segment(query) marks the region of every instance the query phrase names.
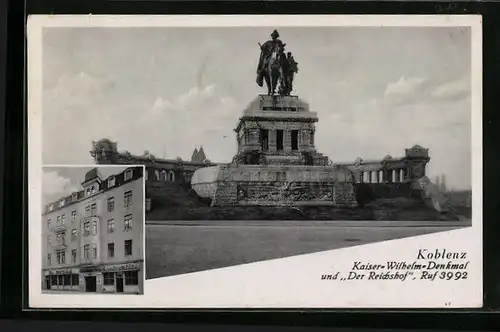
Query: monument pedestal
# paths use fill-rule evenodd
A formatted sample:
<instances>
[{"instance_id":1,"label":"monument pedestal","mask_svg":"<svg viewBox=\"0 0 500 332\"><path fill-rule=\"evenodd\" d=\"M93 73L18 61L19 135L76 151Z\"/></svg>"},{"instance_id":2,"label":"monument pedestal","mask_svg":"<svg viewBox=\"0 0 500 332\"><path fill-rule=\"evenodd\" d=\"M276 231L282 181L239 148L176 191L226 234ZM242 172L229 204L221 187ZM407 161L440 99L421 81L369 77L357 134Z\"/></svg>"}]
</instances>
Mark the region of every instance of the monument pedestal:
<instances>
[{"instance_id":1,"label":"monument pedestal","mask_svg":"<svg viewBox=\"0 0 500 332\"><path fill-rule=\"evenodd\" d=\"M191 186L199 196L212 199L212 206L317 206L350 207L357 206L353 184L353 175L346 167L332 166L328 158L317 152L314 145L315 124L318 120L317 113L309 111L309 105L295 96L275 96L259 95L244 111L235 130L237 134L238 152L233 159L233 163L199 169L194 174L191 180Z\"/></svg>"}]
</instances>

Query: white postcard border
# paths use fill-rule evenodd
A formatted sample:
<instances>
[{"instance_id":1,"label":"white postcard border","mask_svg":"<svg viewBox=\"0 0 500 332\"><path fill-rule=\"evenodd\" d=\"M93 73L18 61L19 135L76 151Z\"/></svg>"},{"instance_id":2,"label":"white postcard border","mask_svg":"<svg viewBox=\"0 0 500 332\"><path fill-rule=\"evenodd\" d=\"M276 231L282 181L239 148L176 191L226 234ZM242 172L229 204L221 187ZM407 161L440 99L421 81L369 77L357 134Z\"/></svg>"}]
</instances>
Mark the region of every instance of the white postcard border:
<instances>
[{"instance_id":1,"label":"white postcard border","mask_svg":"<svg viewBox=\"0 0 500 332\"><path fill-rule=\"evenodd\" d=\"M29 228L29 307L76 308L164 308L175 307L175 302L169 302L161 292L147 293L146 281L144 285L144 295L78 295L42 294L41 289L41 258L39 254L41 246L41 190L42 168L42 84L42 30L46 27L201 27L272 26L276 27L289 26L310 26L381 27L451 27L462 26L471 28L472 48L472 96L471 101L472 163L473 221L472 226L467 233L475 251L470 254L481 261L474 266L482 275L482 27L482 20L480 15L281 15L274 16L260 15L221 15L129 16L91 15L38 15L28 17L28 138ZM347 299L344 304L334 303L331 307L364 307L363 303L350 303ZM435 302L423 307L443 307ZM421 303L413 305L404 304L407 307L422 307ZM482 295L482 279L477 286ZM197 307L196 302L183 307ZM443 232L444 236L454 232ZM214 304L219 308L225 305ZM144 255L146 255L144 239ZM257 304L252 307L261 307Z\"/></svg>"}]
</instances>

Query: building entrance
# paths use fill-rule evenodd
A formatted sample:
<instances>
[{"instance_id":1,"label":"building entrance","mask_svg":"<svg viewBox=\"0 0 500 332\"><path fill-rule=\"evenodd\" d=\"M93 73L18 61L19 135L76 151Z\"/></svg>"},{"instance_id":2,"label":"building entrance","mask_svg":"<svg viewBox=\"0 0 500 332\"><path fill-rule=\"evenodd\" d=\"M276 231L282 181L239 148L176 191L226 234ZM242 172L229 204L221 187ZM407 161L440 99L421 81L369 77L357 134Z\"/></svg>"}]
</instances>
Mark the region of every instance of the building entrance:
<instances>
[{"instance_id":1,"label":"building entrance","mask_svg":"<svg viewBox=\"0 0 500 332\"><path fill-rule=\"evenodd\" d=\"M88 292L96 292L96 288L97 284L96 280L96 276L87 276L89 277L85 277L85 291Z\"/></svg>"},{"instance_id":2,"label":"building entrance","mask_svg":"<svg viewBox=\"0 0 500 332\"><path fill-rule=\"evenodd\" d=\"M116 281L116 292L123 292L124 290L124 281L123 276L117 276Z\"/></svg>"}]
</instances>

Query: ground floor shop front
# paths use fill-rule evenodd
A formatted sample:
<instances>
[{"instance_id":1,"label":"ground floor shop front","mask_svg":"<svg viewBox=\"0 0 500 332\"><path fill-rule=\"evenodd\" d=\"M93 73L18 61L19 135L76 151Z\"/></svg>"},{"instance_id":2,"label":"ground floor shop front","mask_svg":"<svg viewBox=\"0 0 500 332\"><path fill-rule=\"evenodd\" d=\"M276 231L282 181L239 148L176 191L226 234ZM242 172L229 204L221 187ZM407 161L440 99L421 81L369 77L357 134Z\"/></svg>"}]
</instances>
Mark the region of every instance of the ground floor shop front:
<instances>
[{"instance_id":1,"label":"ground floor shop front","mask_svg":"<svg viewBox=\"0 0 500 332\"><path fill-rule=\"evenodd\" d=\"M43 271L43 281L42 290L73 291L95 293L112 293L139 294L143 293L144 266L143 261L136 261L117 264L108 264L81 266L64 269L49 269Z\"/></svg>"}]
</instances>

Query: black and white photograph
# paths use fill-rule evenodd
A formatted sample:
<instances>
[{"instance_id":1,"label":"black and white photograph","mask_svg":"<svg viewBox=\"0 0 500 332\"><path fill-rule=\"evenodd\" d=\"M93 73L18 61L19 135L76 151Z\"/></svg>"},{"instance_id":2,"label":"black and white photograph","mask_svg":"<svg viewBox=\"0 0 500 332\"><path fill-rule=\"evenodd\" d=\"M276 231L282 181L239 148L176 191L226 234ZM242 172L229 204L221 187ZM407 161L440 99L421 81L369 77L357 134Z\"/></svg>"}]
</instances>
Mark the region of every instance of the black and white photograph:
<instances>
[{"instance_id":1,"label":"black and white photograph","mask_svg":"<svg viewBox=\"0 0 500 332\"><path fill-rule=\"evenodd\" d=\"M43 292L51 294L69 294L73 292L122 294L142 294L144 275L144 189L143 166L129 167L93 166L95 167L44 167L43 172L42 242Z\"/></svg>"},{"instance_id":2,"label":"black and white photograph","mask_svg":"<svg viewBox=\"0 0 500 332\"><path fill-rule=\"evenodd\" d=\"M202 307L405 307L480 306L482 278L481 240L481 18L474 16L224 16L89 17L55 15L53 21L44 16L31 16L28 25L30 99L34 109L29 129L30 141L39 148L29 168L38 175L43 166L42 212L42 289L46 292L142 293L141 288L128 286L145 276L144 298L129 306ZM126 249L121 218L105 215L109 176L109 170L134 165L144 166L145 245L135 278L115 264L136 264L118 256ZM78 186L57 196L44 181L50 175L73 184L80 176ZM109 259L109 219L116 220L116 257ZM96 196L104 215L93 224L96 214L85 190ZM93 165L85 174L50 165ZM75 204L78 216L74 247L73 234L70 204ZM384 288L400 294L385 300L378 295ZM86 271L82 264L99 259L98 269ZM280 284L276 271L295 276ZM85 248L85 232L99 240ZM419 288L417 299L402 299ZM218 293L201 280L216 282ZM459 296L454 289L460 284L465 291ZM368 286L366 298L359 290ZM107 176L96 175L103 167ZM161 301L147 298L163 295ZM291 297L293 288L301 295ZM114 197L121 205L124 197ZM319 298L330 293L332 299Z\"/></svg>"}]
</instances>

